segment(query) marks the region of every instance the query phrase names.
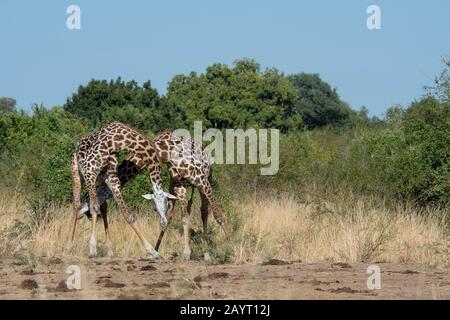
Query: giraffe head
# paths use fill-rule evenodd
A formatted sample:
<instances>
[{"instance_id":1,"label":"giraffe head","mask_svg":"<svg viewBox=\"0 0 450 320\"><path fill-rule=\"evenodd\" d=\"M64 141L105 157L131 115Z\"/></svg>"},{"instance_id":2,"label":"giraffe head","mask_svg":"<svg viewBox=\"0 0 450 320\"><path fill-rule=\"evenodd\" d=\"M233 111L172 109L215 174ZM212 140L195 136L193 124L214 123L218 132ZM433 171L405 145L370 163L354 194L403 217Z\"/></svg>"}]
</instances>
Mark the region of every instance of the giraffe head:
<instances>
[{"instance_id":1,"label":"giraffe head","mask_svg":"<svg viewBox=\"0 0 450 320\"><path fill-rule=\"evenodd\" d=\"M176 196L159 189L154 189L154 193L152 194L147 194L143 195L144 198L148 200L153 200L155 204L156 208L156 210L160 216L160 224L163 228L167 226L167 221L166 214L168 207L168 199L176 199Z\"/></svg>"}]
</instances>

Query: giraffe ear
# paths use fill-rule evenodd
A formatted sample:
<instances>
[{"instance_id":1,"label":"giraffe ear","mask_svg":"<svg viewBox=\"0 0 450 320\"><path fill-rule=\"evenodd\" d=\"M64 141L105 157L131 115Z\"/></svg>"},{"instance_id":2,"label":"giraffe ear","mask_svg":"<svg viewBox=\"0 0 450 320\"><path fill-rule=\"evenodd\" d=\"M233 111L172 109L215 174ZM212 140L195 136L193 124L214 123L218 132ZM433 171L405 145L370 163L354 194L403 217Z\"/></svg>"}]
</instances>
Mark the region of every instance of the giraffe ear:
<instances>
[{"instance_id":1,"label":"giraffe ear","mask_svg":"<svg viewBox=\"0 0 450 320\"><path fill-rule=\"evenodd\" d=\"M176 196L166 192L165 194L168 199L177 199L177 197Z\"/></svg>"},{"instance_id":2,"label":"giraffe ear","mask_svg":"<svg viewBox=\"0 0 450 320\"><path fill-rule=\"evenodd\" d=\"M154 195L152 194L144 194L146 195L142 195L142 197L148 200L153 200L154 199Z\"/></svg>"}]
</instances>

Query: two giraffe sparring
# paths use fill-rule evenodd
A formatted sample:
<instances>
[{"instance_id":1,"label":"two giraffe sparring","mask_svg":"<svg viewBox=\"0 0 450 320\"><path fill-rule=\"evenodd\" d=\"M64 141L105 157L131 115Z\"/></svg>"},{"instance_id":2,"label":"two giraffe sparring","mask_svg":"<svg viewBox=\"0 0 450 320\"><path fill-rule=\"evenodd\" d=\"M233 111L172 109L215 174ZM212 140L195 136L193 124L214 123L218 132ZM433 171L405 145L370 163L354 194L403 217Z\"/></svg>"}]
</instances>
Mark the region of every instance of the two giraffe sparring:
<instances>
[{"instance_id":1,"label":"two giraffe sparring","mask_svg":"<svg viewBox=\"0 0 450 320\"><path fill-rule=\"evenodd\" d=\"M210 204L216 221L223 227L225 215L213 195L210 180L210 164L208 156L204 148L200 143L187 138L177 136L170 131L164 131L152 139L121 123L114 122L87 136L80 141L72 158L71 168L72 172L73 206L71 235L67 250L71 247L74 237L77 220L85 215L91 218L91 235L89 241L89 256L93 257L97 255L95 233L97 217L100 212L103 220L108 251L108 257L113 255L112 244L109 237L107 217L107 199L113 197L117 203L123 215L137 235L151 258L157 259L161 257L157 251L166 229L174 217L175 199L179 200L182 215L184 242L183 259L190 259L191 250L189 244L189 218L191 210L194 187L198 188L201 198L201 212L203 227L203 241L207 246L207 234L208 204ZM137 226L135 216L131 214L129 209L123 198L121 191L121 186L134 177L144 168L147 168L153 188L153 194L145 194L144 198L154 201L156 209L160 216L161 231L155 249L151 246ZM162 190L162 172L161 167L163 163L167 164L171 178L170 194ZM80 195L82 178L88 191L83 207L81 205ZM126 151L131 154L118 167L118 155L119 151ZM188 186L192 186L192 192L191 199L186 204L186 190ZM205 252L205 260L210 260L209 252ZM95 187L98 180L100 188Z\"/></svg>"}]
</instances>

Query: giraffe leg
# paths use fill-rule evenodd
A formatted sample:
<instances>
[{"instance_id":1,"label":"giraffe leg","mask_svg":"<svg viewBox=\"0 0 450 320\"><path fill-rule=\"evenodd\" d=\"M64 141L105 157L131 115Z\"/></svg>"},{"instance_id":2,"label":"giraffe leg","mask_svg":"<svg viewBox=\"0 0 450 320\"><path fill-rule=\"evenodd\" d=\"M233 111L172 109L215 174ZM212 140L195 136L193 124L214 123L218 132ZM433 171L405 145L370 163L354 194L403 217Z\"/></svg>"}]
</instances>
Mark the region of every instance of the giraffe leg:
<instances>
[{"instance_id":1,"label":"giraffe leg","mask_svg":"<svg viewBox=\"0 0 450 320\"><path fill-rule=\"evenodd\" d=\"M72 158L71 166L72 184L72 224L71 228L70 237L65 249L66 253L68 253L71 251L75 234L75 231L78 218L78 212L81 206L80 196L81 190L81 180L76 157L75 153Z\"/></svg>"},{"instance_id":2,"label":"giraffe leg","mask_svg":"<svg viewBox=\"0 0 450 320\"><path fill-rule=\"evenodd\" d=\"M113 250L112 243L110 239L109 232L109 228L107 218L108 209L107 202L104 202L100 207L100 212L101 212L104 225L106 242L107 248L107 255L108 257L112 257L113 255Z\"/></svg>"},{"instance_id":3,"label":"giraffe leg","mask_svg":"<svg viewBox=\"0 0 450 320\"><path fill-rule=\"evenodd\" d=\"M142 168L145 164L143 160L139 157L135 155L130 155L118 166L117 171L118 176L122 187L129 181L139 174ZM108 188L104 182L105 176L103 176L103 181L100 176L100 180L99 186L97 194L101 194L106 195L106 196L101 197L102 202L106 201L107 199L112 198L112 194L108 192ZM79 213L78 218L82 218L85 214L88 218L92 218L91 217L89 210L84 212ZM86 202L89 197L85 194L84 198ZM88 206L85 204L86 208Z\"/></svg>"},{"instance_id":4,"label":"giraffe leg","mask_svg":"<svg viewBox=\"0 0 450 320\"><path fill-rule=\"evenodd\" d=\"M166 227L161 229L157 242L155 246L155 250L158 251L163 237L166 231L173 220L174 216L175 208L175 203L176 199L170 199L169 202L167 214L167 219L168 221ZM174 186L172 182L169 189L169 194L174 194Z\"/></svg>"},{"instance_id":5,"label":"giraffe leg","mask_svg":"<svg viewBox=\"0 0 450 320\"><path fill-rule=\"evenodd\" d=\"M195 188L196 187L192 186L191 194L191 198L188 200L187 205L187 210L189 215L191 214L193 202Z\"/></svg>"},{"instance_id":6,"label":"giraffe leg","mask_svg":"<svg viewBox=\"0 0 450 320\"><path fill-rule=\"evenodd\" d=\"M189 213L186 207L186 186L179 184L175 186L174 191L180 204L182 220L183 227L184 243L184 247L182 255L183 259L190 260L191 250L189 245L190 239L190 232L189 228L190 220Z\"/></svg>"},{"instance_id":7,"label":"giraffe leg","mask_svg":"<svg viewBox=\"0 0 450 320\"><path fill-rule=\"evenodd\" d=\"M93 257L97 256L97 243L95 234L96 232L96 228L97 216L99 212L99 207L98 200L95 183L95 179L94 181L88 184L88 190L90 198L90 211L92 216L91 223L91 235L89 241L89 257Z\"/></svg>"},{"instance_id":8,"label":"giraffe leg","mask_svg":"<svg viewBox=\"0 0 450 320\"><path fill-rule=\"evenodd\" d=\"M159 254L150 244L145 238L140 230L137 225L136 220L134 216L130 215L129 209L126 203L120 190L120 181L117 175L116 171L117 163L117 159L114 159L114 162L110 166L108 170L107 176L106 183L112 192L115 200L119 206L125 219L138 236L144 247L153 259L158 259L162 257Z\"/></svg>"},{"instance_id":9,"label":"giraffe leg","mask_svg":"<svg viewBox=\"0 0 450 320\"><path fill-rule=\"evenodd\" d=\"M223 227L225 222L225 217L223 212L220 206L216 200L213 194L211 185L207 179L202 180L202 187L200 188L200 192L205 196L211 206L215 220Z\"/></svg>"},{"instance_id":10,"label":"giraffe leg","mask_svg":"<svg viewBox=\"0 0 450 320\"><path fill-rule=\"evenodd\" d=\"M200 193L201 195L201 209L200 207L203 227L203 242L206 248L206 250L204 254L204 259L206 262L210 262L211 258L208 249L209 242L208 240L207 227L209 211L208 210L208 200L206 196L202 193Z\"/></svg>"}]
</instances>

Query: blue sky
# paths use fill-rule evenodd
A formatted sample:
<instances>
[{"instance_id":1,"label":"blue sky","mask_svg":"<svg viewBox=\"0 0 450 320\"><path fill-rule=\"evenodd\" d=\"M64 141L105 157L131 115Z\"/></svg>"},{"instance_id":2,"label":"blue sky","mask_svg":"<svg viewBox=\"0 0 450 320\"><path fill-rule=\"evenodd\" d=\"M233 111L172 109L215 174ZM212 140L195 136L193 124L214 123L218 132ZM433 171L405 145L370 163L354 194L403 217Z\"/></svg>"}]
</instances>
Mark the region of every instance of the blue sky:
<instances>
[{"instance_id":1,"label":"blue sky","mask_svg":"<svg viewBox=\"0 0 450 320\"><path fill-rule=\"evenodd\" d=\"M85 84L91 79L111 79L120 76L125 80L134 79L141 83L149 79L160 93L165 93L168 81L176 74L187 73L193 70L201 72L209 65L215 62L231 64L235 59L246 57L253 58L264 67L275 67L286 74L300 72L319 73L322 78L338 89L340 96L354 108L366 105L373 115L382 115L389 106L396 104L407 106L410 101L423 95L423 85L428 85L441 69L441 58L450 55L450 0L418 1L405 0L287 1L126 1L49 0L45 1L0 0L0 96L14 97L22 109L29 110L32 102L41 103L47 106L61 105L81 84ZM369 31L366 26L367 8L372 3L381 7L382 30ZM67 30L66 25L66 9L71 3L81 7L81 30Z\"/></svg>"}]
</instances>

